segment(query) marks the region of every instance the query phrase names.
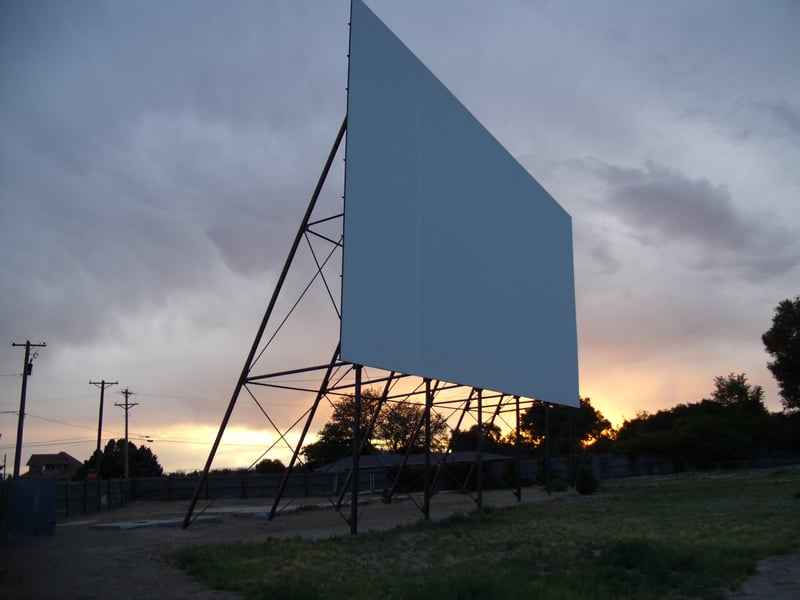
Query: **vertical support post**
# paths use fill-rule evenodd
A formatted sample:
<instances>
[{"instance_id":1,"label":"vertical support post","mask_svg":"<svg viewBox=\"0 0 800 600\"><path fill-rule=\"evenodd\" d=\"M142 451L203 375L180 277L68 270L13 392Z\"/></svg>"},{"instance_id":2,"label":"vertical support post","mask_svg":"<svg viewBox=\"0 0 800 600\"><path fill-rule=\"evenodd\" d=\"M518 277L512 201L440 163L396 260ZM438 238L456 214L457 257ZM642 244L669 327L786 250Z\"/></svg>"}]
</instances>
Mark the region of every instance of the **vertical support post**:
<instances>
[{"instance_id":1,"label":"vertical support post","mask_svg":"<svg viewBox=\"0 0 800 600\"><path fill-rule=\"evenodd\" d=\"M101 379L99 412L98 423L98 429L96 451L97 452L95 474L97 481L97 511L100 512L101 508L101 495L100 490L101 482L101 461L102 453L101 446L104 399L104 392L106 385L105 381Z\"/></svg>"},{"instance_id":2,"label":"vertical support post","mask_svg":"<svg viewBox=\"0 0 800 600\"><path fill-rule=\"evenodd\" d=\"M37 344L32 344L28 339L24 344L18 343L12 343L12 347L25 346L24 358L19 412L14 464L13 475L13 479L18 479L20 468L25 410L27 383L27 378L32 372L32 362L30 356L30 351L31 347L46 347L45 343Z\"/></svg>"},{"instance_id":3,"label":"vertical support post","mask_svg":"<svg viewBox=\"0 0 800 600\"><path fill-rule=\"evenodd\" d=\"M382 393L380 398L367 426L363 429L365 434L362 438L362 452L364 446L374 430L375 424L386 401L393 381L396 374L393 370L387 379ZM348 473L345 478L345 482L343 483L342 490L338 497L335 505L337 510L340 510L346 491L347 486L349 485L352 473Z\"/></svg>"},{"instance_id":4,"label":"vertical support post","mask_svg":"<svg viewBox=\"0 0 800 600\"><path fill-rule=\"evenodd\" d=\"M477 503L478 509L482 509L483 491L483 433L482 411L483 405L482 388L477 389L477 447L476 470Z\"/></svg>"},{"instance_id":5,"label":"vertical support post","mask_svg":"<svg viewBox=\"0 0 800 600\"><path fill-rule=\"evenodd\" d=\"M453 447L453 437L451 436L443 459L438 463L432 484L435 489L444 466L446 459ZM459 418L453 431L459 431L465 415L470 411L472 398L475 390L471 387L470 393L460 412ZM469 480L469 475L462 485L462 488L466 488Z\"/></svg>"},{"instance_id":6,"label":"vertical support post","mask_svg":"<svg viewBox=\"0 0 800 600\"><path fill-rule=\"evenodd\" d=\"M547 494L550 495L552 491L551 482L550 455L550 428L549 409L549 405L546 401L544 404L545 418L545 461L546 483Z\"/></svg>"},{"instance_id":7,"label":"vertical support post","mask_svg":"<svg viewBox=\"0 0 800 600\"><path fill-rule=\"evenodd\" d=\"M100 399L98 425L96 452L97 453L96 462L97 496L97 510L99 513L102 507L101 496L101 477L100 473L102 452L101 448L102 438L102 431L104 400L104 392L106 388L116 384L119 382L108 382L101 380L100 382L90 381L89 384L100 387Z\"/></svg>"},{"instance_id":8,"label":"vertical support post","mask_svg":"<svg viewBox=\"0 0 800 600\"><path fill-rule=\"evenodd\" d=\"M65 496L64 494L65 508L65 516L70 517L70 482L65 480L64 484Z\"/></svg>"},{"instance_id":9,"label":"vertical support post","mask_svg":"<svg viewBox=\"0 0 800 600\"><path fill-rule=\"evenodd\" d=\"M424 519L429 521L430 515L430 504L432 491L431 480L431 465L430 461L431 439L431 413L433 401L431 387L431 380L425 377L425 383L426 397L424 414L425 430L424 453L424 490L423 511Z\"/></svg>"},{"instance_id":10,"label":"vertical support post","mask_svg":"<svg viewBox=\"0 0 800 600\"><path fill-rule=\"evenodd\" d=\"M20 402L20 406L18 416L18 423L13 475L13 479L19 479L20 464L22 447L23 430L25 411L27 380L29 370L28 366L30 353L30 341L26 341L25 346Z\"/></svg>"},{"instance_id":11,"label":"vertical support post","mask_svg":"<svg viewBox=\"0 0 800 600\"><path fill-rule=\"evenodd\" d=\"M580 409L569 409L569 475L570 487L574 488L575 486L576 473L575 456L574 424L574 419L575 411Z\"/></svg>"},{"instance_id":12,"label":"vertical support post","mask_svg":"<svg viewBox=\"0 0 800 600\"><path fill-rule=\"evenodd\" d=\"M102 428L103 415L104 399L104 392L106 385L105 380L101 380L100 385L100 398L99 411L98 426L97 441L96 448L97 452L101 452ZM98 461L98 474L99 472L99 459Z\"/></svg>"},{"instance_id":13,"label":"vertical support post","mask_svg":"<svg viewBox=\"0 0 800 600\"><path fill-rule=\"evenodd\" d=\"M125 398L125 403L115 403L115 405L124 409L125 413L125 440L123 449L124 461L124 478L129 479L129 451L128 447L129 443L128 439L129 411L130 409L139 404L129 402L129 396L134 394L127 388L121 392ZM110 496L110 487L109 489L109 498Z\"/></svg>"},{"instance_id":14,"label":"vertical support post","mask_svg":"<svg viewBox=\"0 0 800 600\"><path fill-rule=\"evenodd\" d=\"M515 395L515 463L516 485L515 495L516 495L518 502L521 502L521 483L522 479L521 474L521 433L520 410L520 397Z\"/></svg>"},{"instance_id":15,"label":"vertical support post","mask_svg":"<svg viewBox=\"0 0 800 600\"><path fill-rule=\"evenodd\" d=\"M383 497L384 502L387 503L391 502L394 492L398 485L402 473L405 468L413 448L413 444L409 444L400 462L397 466L397 471L388 490L384 490ZM416 440L420 432L424 425L424 414L416 420L411 440Z\"/></svg>"},{"instance_id":16,"label":"vertical support post","mask_svg":"<svg viewBox=\"0 0 800 600\"><path fill-rule=\"evenodd\" d=\"M352 459L352 487L350 525L350 531L353 535L357 534L358 511L359 473L359 461L361 449L361 419L362 397L362 365L354 365L355 373L355 384L352 449L353 454Z\"/></svg>"},{"instance_id":17,"label":"vertical support post","mask_svg":"<svg viewBox=\"0 0 800 600\"><path fill-rule=\"evenodd\" d=\"M340 342L336 348L329 364L327 368L314 402L309 412L308 417L289 463L284 471L267 520L271 520L275 515L289 479L292 470L297 460L319 404L327 392L327 387L339 356L340 348ZM183 528L186 529L191 522L191 515L195 504L191 504L184 519ZM201 483L199 482L194 494L198 495L201 488ZM207 462L207 467L210 467L210 462Z\"/></svg>"},{"instance_id":18,"label":"vertical support post","mask_svg":"<svg viewBox=\"0 0 800 600\"><path fill-rule=\"evenodd\" d=\"M125 414L125 434L124 457L124 478L127 479L129 478L129 454L128 427L129 423L128 412L126 409Z\"/></svg>"}]
</instances>

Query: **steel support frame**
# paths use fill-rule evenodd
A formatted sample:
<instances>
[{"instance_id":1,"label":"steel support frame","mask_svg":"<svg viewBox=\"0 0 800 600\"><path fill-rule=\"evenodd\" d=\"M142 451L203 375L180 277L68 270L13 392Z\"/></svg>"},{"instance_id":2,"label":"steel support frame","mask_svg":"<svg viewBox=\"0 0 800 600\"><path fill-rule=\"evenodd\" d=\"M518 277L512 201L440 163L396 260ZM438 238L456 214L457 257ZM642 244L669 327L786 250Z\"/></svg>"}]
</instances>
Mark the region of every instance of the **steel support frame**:
<instances>
[{"instance_id":1,"label":"steel support frame","mask_svg":"<svg viewBox=\"0 0 800 600\"><path fill-rule=\"evenodd\" d=\"M361 412L362 390L362 365L355 365L355 383L354 406L352 453L353 451L352 462L351 481L352 491L351 496L350 531L352 535L357 534L358 512L358 499L360 479L359 476L359 461L362 447L361 434Z\"/></svg>"},{"instance_id":2,"label":"steel support frame","mask_svg":"<svg viewBox=\"0 0 800 600\"><path fill-rule=\"evenodd\" d=\"M347 116L343 120L320 176L280 274L271 298L241 372L224 415L217 434L187 510L182 526L185 530L190 525L195 507L207 479L208 473L242 388L246 382L251 369L263 335L269 322L292 263L310 222L316 204L347 128Z\"/></svg>"},{"instance_id":3,"label":"steel support frame","mask_svg":"<svg viewBox=\"0 0 800 600\"><path fill-rule=\"evenodd\" d=\"M386 402L391 385L395 378L395 372L391 372L390 376L385 381L385 385L377 406L367 426L364 430L365 435L360 442L359 454L363 453L364 448L370 436L379 415ZM348 487L353 476L354 469L351 469L348 473L339 496L335 505L336 509L340 510ZM372 379L372 384L376 381Z\"/></svg>"},{"instance_id":4,"label":"steel support frame","mask_svg":"<svg viewBox=\"0 0 800 600\"><path fill-rule=\"evenodd\" d=\"M307 412L299 439L292 449L292 456L281 480L268 516L270 520L276 516L292 472L295 467L320 403L331 393L342 394L346 390L355 390L355 416L353 430L352 466L335 506L339 512L348 487L351 493L350 517L346 518L352 534L357 534L360 455L368 437L367 433L372 431L380 410L389 402L399 397L409 398L424 393L424 408L422 416L415 426L414 440L424 431L424 488L422 505L417 504L426 519L430 518L431 500L452 447L452 438L434 471L431 462L431 416L435 406L454 406L460 415L455 429L459 429L466 414L473 412L473 401L477 401L477 451L471 468L476 470L476 503L479 510L483 506L484 410L493 408L490 424L504 411L504 395L473 388L465 398L436 400L437 393L464 387L460 385L424 379L424 392L420 392L418 387L411 392L390 396L392 384L411 375L393 372L364 382L363 366L341 361L339 344L327 364L253 375L251 371L263 352L259 353L267 327L301 242L310 233L341 249L342 243L312 231L310 227L342 216L341 214L312 221L314 209L347 128L346 116L338 132L293 242L226 409L220 426L183 521L184 530L190 525L197 502L206 484L211 465L242 389L251 385L315 393L314 400ZM361 427L363 385L383 382L383 393L366 429ZM515 445L516 485L515 495L521 501L520 398L515 395L513 410L515 417L516 441ZM298 387L277 382L282 376L325 370L319 387ZM397 475L385 493L385 501L389 502L399 483L399 477L408 460L409 450L403 458ZM302 420L302 416L283 434L271 420L280 437L288 445L285 435ZM343 381L350 369L355 373L355 384ZM346 369L345 375L336 380L333 373L342 368ZM321 264L311 248L320 275L325 263ZM546 439L547 467L549 471L549 440ZM498 403L492 407L484 403L496 398ZM332 291L324 282L330 296ZM469 481L465 481L462 487L466 488Z\"/></svg>"}]
</instances>

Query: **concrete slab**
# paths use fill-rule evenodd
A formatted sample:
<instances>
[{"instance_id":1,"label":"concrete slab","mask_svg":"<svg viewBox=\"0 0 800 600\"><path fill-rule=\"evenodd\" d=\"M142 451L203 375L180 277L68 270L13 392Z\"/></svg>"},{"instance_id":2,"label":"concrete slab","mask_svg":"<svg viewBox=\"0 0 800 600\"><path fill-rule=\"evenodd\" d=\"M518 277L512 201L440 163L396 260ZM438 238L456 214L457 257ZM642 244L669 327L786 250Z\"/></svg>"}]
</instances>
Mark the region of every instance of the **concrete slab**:
<instances>
[{"instance_id":1,"label":"concrete slab","mask_svg":"<svg viewBox=\"0 0 800 600\"><path fill-rule=\"evenodd\" d=\"M113 523L100 523L91 525L90 528L124 530L144 528L165 527L180 527L183 523L183 518L176 518L172 519L153 519L147 520L125 521ZM200 516L193 520L193 524L221 523L223 519L221 515L210 515L208 516Z\"/></svg>"}]
</instances>

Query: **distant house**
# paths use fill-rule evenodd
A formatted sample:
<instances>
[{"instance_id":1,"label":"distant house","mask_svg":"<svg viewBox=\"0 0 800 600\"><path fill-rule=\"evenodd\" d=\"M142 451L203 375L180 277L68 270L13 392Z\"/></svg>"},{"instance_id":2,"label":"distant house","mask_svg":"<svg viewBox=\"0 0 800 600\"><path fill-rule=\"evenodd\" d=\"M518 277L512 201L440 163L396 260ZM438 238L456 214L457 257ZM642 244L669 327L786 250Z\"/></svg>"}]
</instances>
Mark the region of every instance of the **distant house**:
<instances>
[{"instance_id":1,"label":"distant house","mask_svg":"<svg viewBox=\"0 0 800 600\"><path fill-rule=\"evenodd\" d=\"M33 454L27 463L28 471L22 477L33 478L72 479L79 468L83 466L82 463L67 453L62 451L56 454Z\"/></svg>"}]
</instances>

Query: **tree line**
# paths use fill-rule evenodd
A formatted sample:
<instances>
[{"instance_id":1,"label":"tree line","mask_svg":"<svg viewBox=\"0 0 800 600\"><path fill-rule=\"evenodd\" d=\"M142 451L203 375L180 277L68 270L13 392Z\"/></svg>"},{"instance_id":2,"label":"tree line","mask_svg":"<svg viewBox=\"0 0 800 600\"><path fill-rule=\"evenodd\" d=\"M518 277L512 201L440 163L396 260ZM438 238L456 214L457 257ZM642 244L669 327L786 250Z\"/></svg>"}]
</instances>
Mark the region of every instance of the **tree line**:
<instances>
[{"instance_id":1,"label":"tree line","mask_svg":"<svg viewBox=\"0 0 800 600\"><path fill-rule=\"evenodd\" d=\"M649 454L672 459L678 468L703 468L724 462L758 458L795 457L800 454L800 301L800 295L792 300L784 300L776 306L771 328L761 336L766 351L773 358L767 365L779 385L783 412L771 413L765 408L763 387L749 383L744 372L714 377L711 395L694 403L683 404L651 414L643 411L615 429L588 398L581 398L578 409L534 402L521 416L519 441L515 431L505 434L493 423L483 423L481 446L485 451L509 455L516 451L517 441L524 452L535 455L546 452L550 455L615 453L627 455L632 459ZM380 450L398 453L423 451L424 438L419 433L425 410L420 404L408 402L381 405L380 394L372 389L362 393L361 438L365 440L361 452L366 455ZM317 441L303 446L302 455L307 468L316 468L352 453L353 396L346 396L335 405L333 415L318 434ZM431 426L433 451L454 450L475 450L478 445L478 426L450 431L445 420L433 412Z\"/></svg>"},{"instance_id":2,"label":"tree line","mask_svg":"<svg viewBox=\"0 0 800 600\"><path fill-rule=\"evenodd\" d=\"M93 476L102 479L109 479L122 478L124 474L125 439L110 439L101 452L95 450L91 457L86 459L75 475L75 480L83 480ZM163 468L159 463L158 458L150 449L144 445L139 446L127 440L128 452L129 474L134 477L157 477L163 475ZM99 455L99 472L97 471L98 463L98 453Z\"/></svg>"},{"instance_id":3,"label":"tree line","mask_svg":"<svg viewBox=\"0 0 800 600\"><path fill-rule=\"evenodd\" d=\"M765 407L763 387L749 384L745 373L733 373L713 378L713 389L708 398L651 413L641 412L615 429L588 398L581 398L578 408L533 403L521 413L519 440L514 430L505 434L494 422L482 423L480 438L477 426L451 430L446 419L432 409L430 421L430 447L433 452L476 450L479 442L484 451L511 455L519 449L533 456L579 454L622 454L634 459L644 455L654 455L671 459L678 468L704 468L724 462L759 458L800 457L800 300L799 296L792 300L783 300L775 309L772 325L761 339L771 359L767 366L777 381L784 411L772 413ZM368 389L362 392L360 423L361 453L367 455L379 452L402 454L424 452L424 406L411 401L386 402L379 391ZM317 434L316 440L302 447L300 468L315 469L352 454L355 397L348 394L334 404L332 415ZM131 476L157 476L164 473L156 457L148 448L128 442ZM122 477L124 440L110 440L101 454L100 478ZM254 471L265 473L283 471L284 467L280 460L266 459L255 465ZM85 464L78 477L85 477L97 464L96 452Z\"/></svg>"},{"instance_id":4,"label":"tree line","mask_svg":"<svg viewBox=\"0 0 800 600\"><path fill-rule=\"evenodd\" d=\"M749 384L744 373L714 377L714 389L709 397L692 404L681 404L654 414L640 413L634 419L626 420L616 432L612 448L614 452L635 458L643 454L652 454L670 458L678 468L702 468L729 461L770 458L797 457L800 453L800 296L780 302L775 308L771 328L761 336L765 349L772 359L766 365L778 383L783 411L771 414L764 404L764 392L761 386Z\"/></svg>"}]
</instances>

